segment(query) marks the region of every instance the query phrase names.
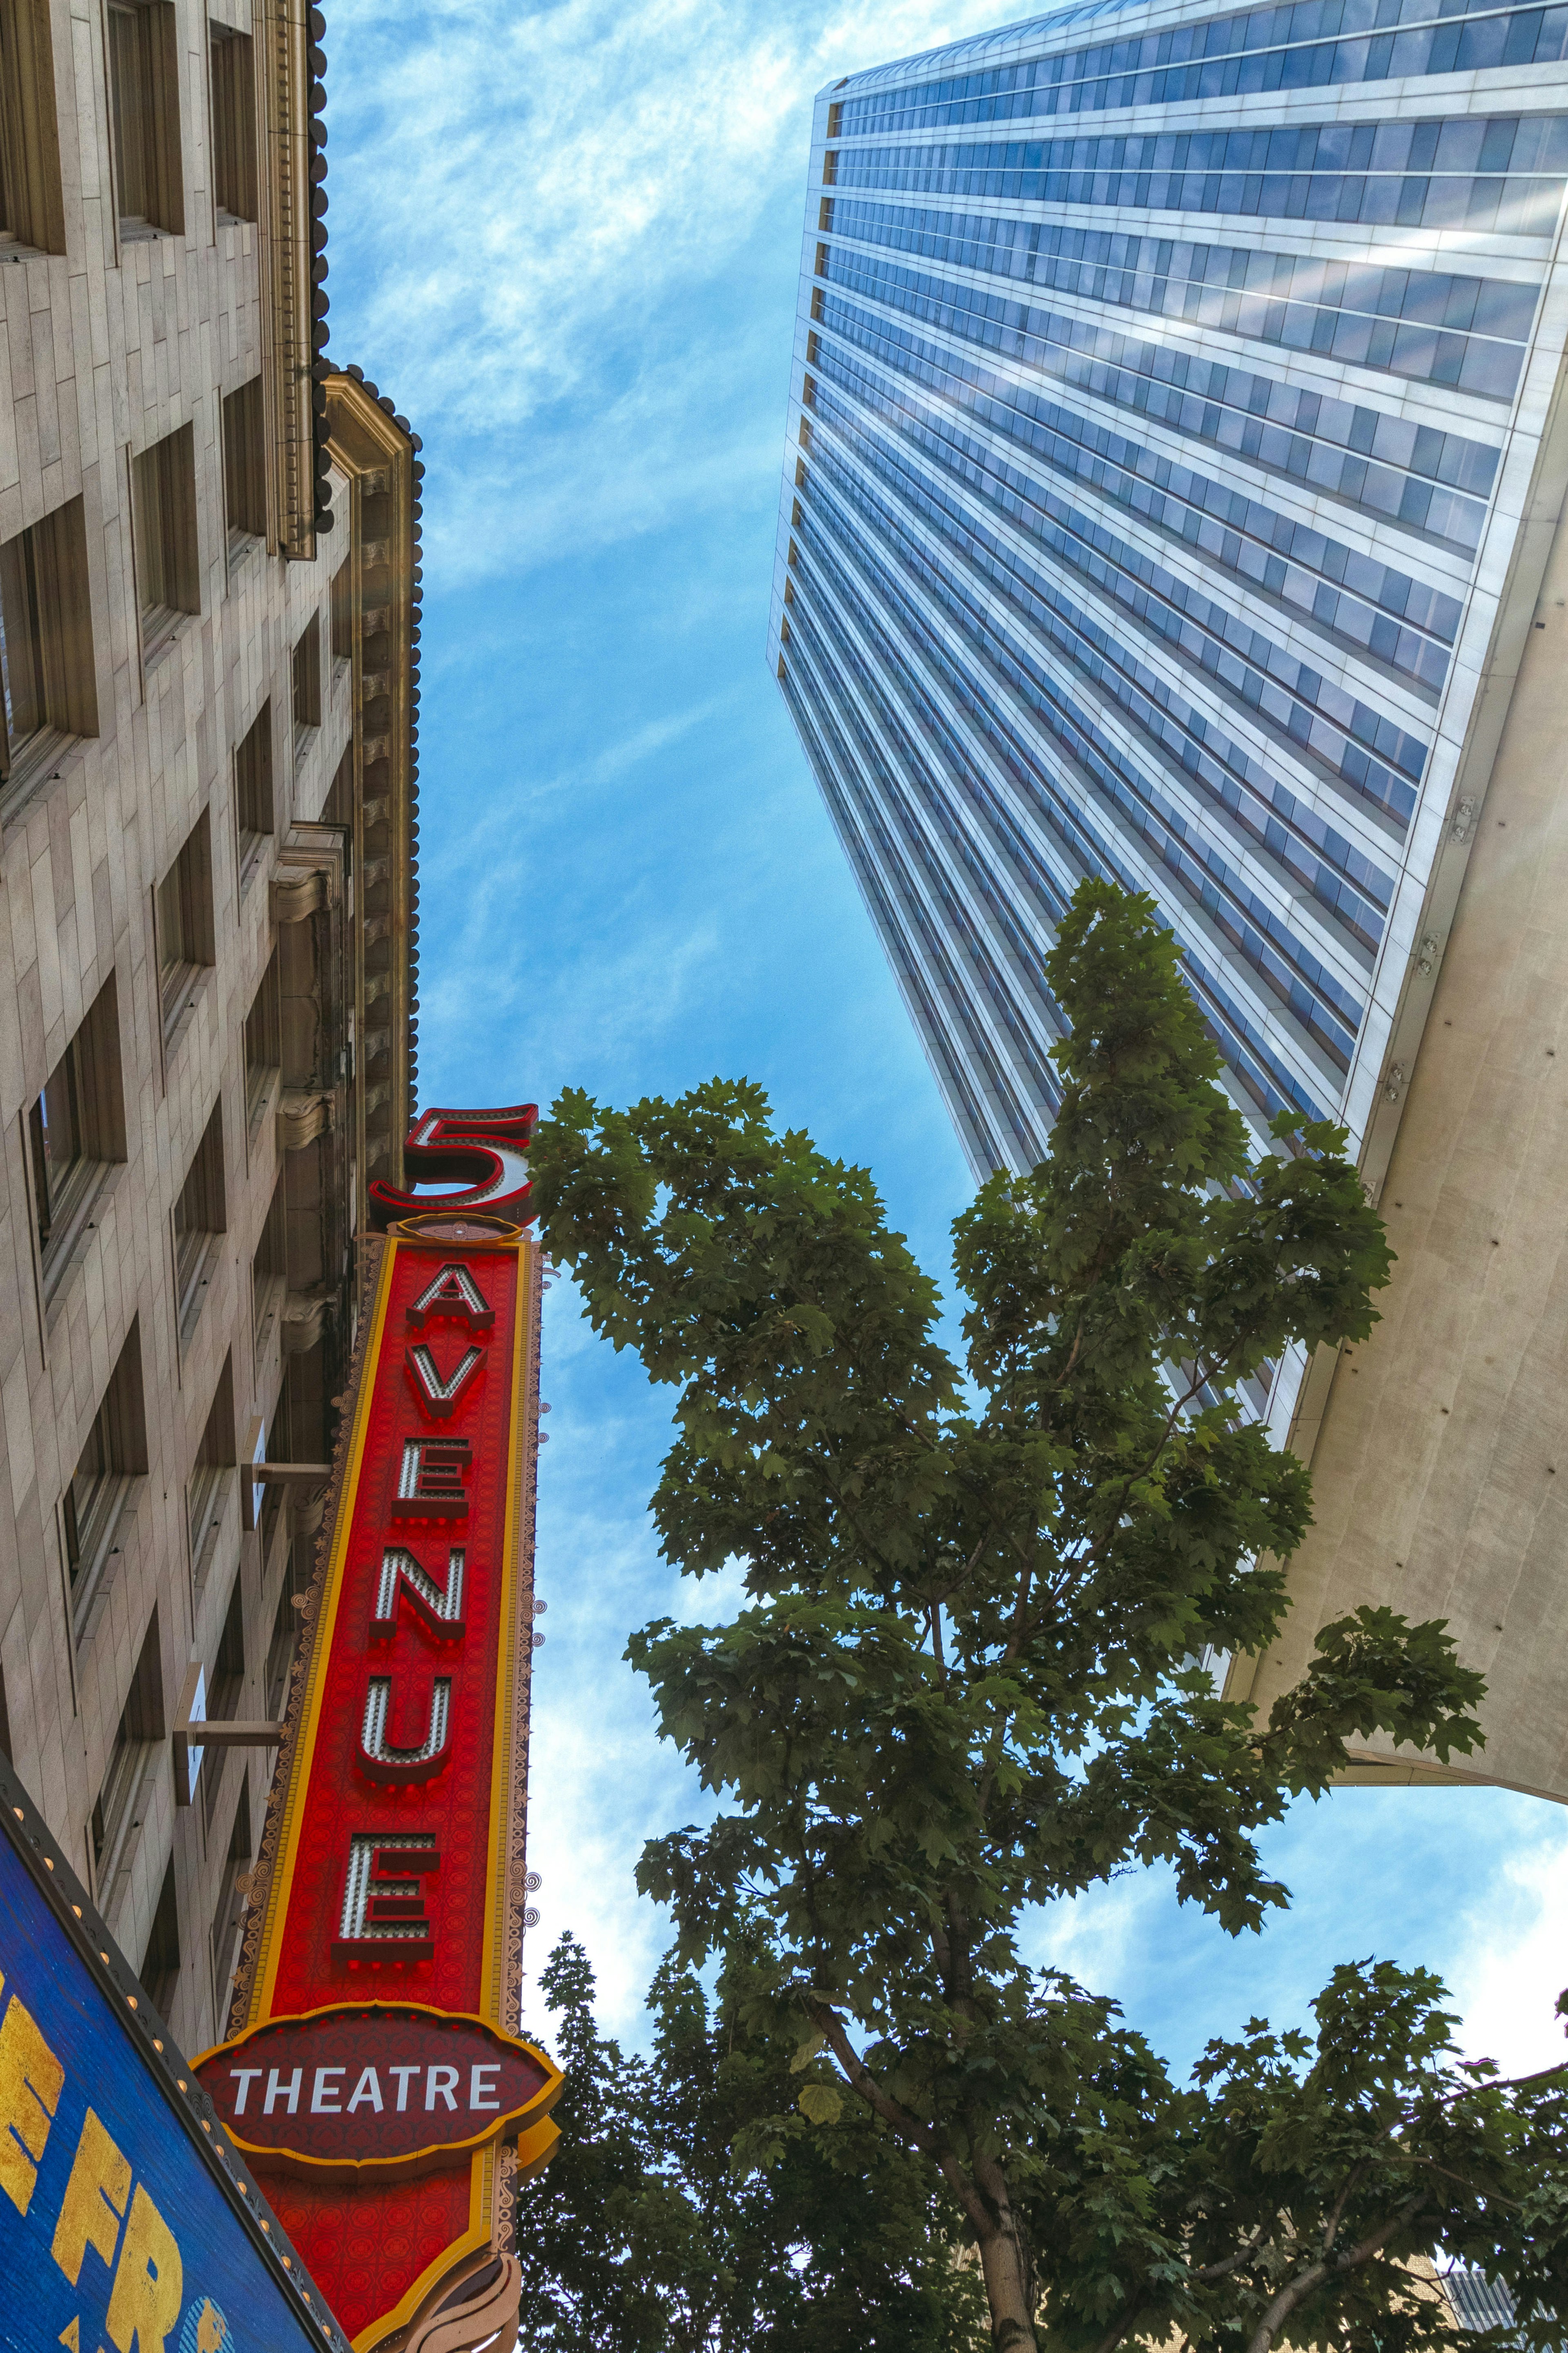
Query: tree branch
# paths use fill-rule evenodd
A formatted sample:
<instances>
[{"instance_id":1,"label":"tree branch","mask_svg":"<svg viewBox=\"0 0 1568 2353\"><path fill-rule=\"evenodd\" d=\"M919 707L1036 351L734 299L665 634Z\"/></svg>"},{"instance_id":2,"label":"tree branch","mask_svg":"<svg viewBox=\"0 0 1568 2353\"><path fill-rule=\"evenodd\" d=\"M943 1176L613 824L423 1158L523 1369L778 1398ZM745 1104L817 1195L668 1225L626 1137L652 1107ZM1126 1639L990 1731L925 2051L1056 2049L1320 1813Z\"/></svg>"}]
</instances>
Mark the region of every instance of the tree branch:
<instances>
[{"instance_id":1,"label":"tree branch","mask_svg":"<svg viewBox=\"0 0 1568 2353\"><path fill-rule=\"evenodd\" d=\"M1206 2284L1227 2276L1256 2253L1267 2235L1268 2224L1259 2224L1250 2238L1230 2256L1218 2263L1203 2267L1190 2274L1194 2281Z\"/></svg>"},{"instance_id":2,"label":"tree branch","mask_svg":"<svg viewBox=\"0 0 1568 2353\"><path fill-rule=\"evenodd\" d=\"M1265 2314L1247 2348L1247 2353L1268 2353L1280 2325L1313 2289L1331 2274L1339 2275L1356 2268L1376 2252L1419 2211L1425 2200L1417 2196L1356 2246L1337 2259L1325 2255L1281 2290Z\"/></svg>"},{"instance_id":3,"label":"tree branch","mask_svg":"<svg viewBox=\"0 0 1568 2353\"><path fill-rule=\"evenodd\" d=\"M1364 2176L1367 2168L1364 2160L1361 2165L1352 2168L1330 2213L1323 2238L1323 2254L1330 2254L1347 2203L1353 2189Z\"/></svg>"},{"instance_id":4,"label":"tree branch","mask_svg":"<svg viewBox=\"0 0 1568 2353\"><path fill-rule=\"evenodd\" d=\"M835 2010L824 2002L810 2001L807 2011L824 2035L851 2088L901 2138L912 2144L937 2165L964 2211L980 2242L994 2234L995 2221L975 2187L935 2130L914 2117L879 2086L853 2046Z\"/></svg>"},{"instance_id":5,"label":"tree branch","mask_svg":"<svg viewBox=\"0 0 1568 2353\"><path fill-rule=\"evenodd\" d=\"M1129 2306L1112 2329L1093 2348L1093 2353L1113 2353L1138 2319L1141 2308L1136 2306Z\"/></svg>"},{"instance_id":6,"label":"tree branch","mask_svg":"<svg viewBox=\"0 0 1568 2353\"><path fill-rule=\"evenodd\" d=\"M891 2129L939 2163L942 2153L940 2140L933 2128L921 2123L881 2088L854 2048L835 2010L824 2002L811 2001L807 2010L832 2049L841 2070L853 2089Z\"/></svg>"}]
</instances>

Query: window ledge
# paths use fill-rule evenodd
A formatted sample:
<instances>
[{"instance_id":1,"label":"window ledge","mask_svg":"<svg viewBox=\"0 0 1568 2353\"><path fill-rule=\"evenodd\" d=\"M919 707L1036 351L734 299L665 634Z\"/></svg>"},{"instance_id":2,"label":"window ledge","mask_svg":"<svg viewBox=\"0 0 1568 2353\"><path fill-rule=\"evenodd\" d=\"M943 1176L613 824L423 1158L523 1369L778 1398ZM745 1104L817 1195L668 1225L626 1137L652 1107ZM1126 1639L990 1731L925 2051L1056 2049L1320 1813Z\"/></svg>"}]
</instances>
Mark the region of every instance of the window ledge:
<instances>
[{"instance_id":1,"label":"window ledge","mask_svg":"<svg viewBox=\"0 0 1568 2353\"><path fill-rule=\"evenodd\" d=\"M247 1090L247 1137L253 1141L263 1124L268 1111L274 1104L281 1085L281 1069L276 1066L262 1066L250 1079Z\"/></svg>"},{"instance_id":2,"label":"window ledge","mask_svg":"<svg viewBox=\"0 0 1568 2353\"><path fill-rule=\"evenodd\" d=\"M142 639L142 670L144 683L183 635L188 622L195 617L179 609L160 606L142 608L141 618Z\"/></svg>"},{"instance_id":3,"label":"window ledge","mask_svg":"<svg viewBox=\"0 0 1568 2353\"><path fill-rule=\"evenodd\" d=\"M240 831L239 837L239 887L242 899L260 871L274 838L271 833Z\"/></svg>"},{"instance_id":4,"label":"window ledge","mask_svg":"<svg viewBox=\"0 0 1568 2353\"><path fill-rule=\"evenodd\" d=\"M145 1478L126 1473L119 1478L103 1514L100 1530L70 1597L74 1639L79 1655L92 1645L108 1600L118 1579Z\"/></svg>"},{"instance_id":5,"label":"window ledge","mask_svg":"<svg viewBox=\"0 0 1568 2353\"><path fill-rule=\"evenodd\" d=\"M228 1518L231 1501L237 1493L237 1480L228 1466L205 1466L193 1475L189 1501L189 1515L193 1578L198 1603L206 1587ZM209 1707L209 1715L223 1712L214 1707Z\"/></svg>"},{"instance_id":6,"label":"window ledge","mask_svg":"<svg viewBox=\"0 0 1568 2353\"><path fill-rule=\"evenodd\" d=\"M264 537L247 530L232 529L228 532L226 544L226 569L228 585L231 588L237 576L257 554L265 552L266 543Z\"/></svg>"},{"instance_id":7,"label":"window ledge","mask_svg":"<svg viewBox=\"0 0 1568 2353\"><path fill-rule=\"evenodd\" d=\"M119 1178L123 1162L89 1163L78 1199L40 1255L47 1329L53 1324L70 1274L84 1262L93 1246L92 1238Z\"/></svg>"},{"instance_id":8,"label":"window ledge","mask_svg":"<svg viewBox=\"0 0 1568 2353\"><path fill-rule=\"evenodd\" d=\"M44 728L24 740L14 758L9 774L0 783L0 825L8 828L29 807L42 786L58 782L66 762L90 740L52 728Z\"/></svg>"},{"instance_id":9,"label":"window ledge","mask_svg":"<svg viewBox=\"0 0 1568 2353\"><path fill-rule=\"evenodd\" d=\"M127 1942L125 1913L133 1870L142 1843L142 1832L154 1801L156 1767L167 1744L156 1740L137 1744L142 1754L105 1847L103 1859L96 1873L98 1909L114 1936Z\"/></svg>"},{"instance_id":10,"label":"window ledge","mask_svg":"<svg viewBox=\"0 0 1568 2353\"><path fill-rule=\"evenodd\" d=\"M166 1057L174 1053L192 1022L196 1008L204 995L206 977L215 967L190 962L164 967L161 979L163 1033Z\"/></svg>"},{"instance_id":11,"label":"window ledge","mask_svg":"<svg viewBox=\"0 0 1568 2353\"><path fill-rule=\"evenodd\" d=\"M206 1294L222 1254L223 1234L206 1231L202 1237L200 1250L193 1258L186 1282L176 1298L179 1344L182 1356L187 1351L205 1306Z\"/></svg>"},{"instance_id":12,"label":"window ledge","mask_svg":"<svg viewBox=\"0 0 1568 2353\"><path fill-rule=\"evenodd\" d=\"M280 1343L282 1317L287 1293L286 1278L280 1275L265 1275L256 1278L254 1313L254 1361L258 1369L272 1345Z\"/></svg>"}]
</instances>

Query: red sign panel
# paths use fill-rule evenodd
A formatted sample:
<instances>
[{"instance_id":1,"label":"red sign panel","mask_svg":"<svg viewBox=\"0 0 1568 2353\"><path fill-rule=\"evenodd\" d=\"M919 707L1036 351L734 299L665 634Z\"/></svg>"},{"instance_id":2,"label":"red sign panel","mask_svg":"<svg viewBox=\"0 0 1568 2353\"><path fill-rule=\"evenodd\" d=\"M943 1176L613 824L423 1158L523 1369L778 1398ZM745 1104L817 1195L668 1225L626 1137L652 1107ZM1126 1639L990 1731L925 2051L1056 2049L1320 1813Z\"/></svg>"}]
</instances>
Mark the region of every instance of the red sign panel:
<instances>
[{"instance_id":1,"label":"red sign panel","mask_svg":"<svg viewBox=\"0 0 1568 2353\"><path fill-rule=\"evenodd\" d=\"M384 1241L308 1667L285 1755L282 1811L243 2034L199 2063L202 2082L255 2164L284 2168L271 2187L279 2217L360 2353L417 2319L479 2251L507 2246L516 2167L543 2162L556 2136L545 2115L563 2081L551 2061L517 2041L527 1685L531 1641L531 1482L535 1440L536 1252L525 1235L479 1215L410 1219Z\"/></svg>"}]
</instances>

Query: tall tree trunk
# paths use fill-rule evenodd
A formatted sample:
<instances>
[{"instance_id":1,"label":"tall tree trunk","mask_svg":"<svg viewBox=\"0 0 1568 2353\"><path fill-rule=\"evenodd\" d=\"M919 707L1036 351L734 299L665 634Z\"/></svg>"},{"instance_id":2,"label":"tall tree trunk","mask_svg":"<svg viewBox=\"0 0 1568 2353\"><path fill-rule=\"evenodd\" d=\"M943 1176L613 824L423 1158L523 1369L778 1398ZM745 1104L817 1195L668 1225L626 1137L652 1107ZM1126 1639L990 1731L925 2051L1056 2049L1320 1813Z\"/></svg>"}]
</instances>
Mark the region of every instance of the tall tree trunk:
<instances>
[{"instance_id":1,"label":"tall tree trunk","mask_svg":"<svg viewBox=\"0 0 1568 2353\"><path fill-rule=\"evenodd\" d=\"M982 2272L989 2305L994 2353L1038 2353L1034 2324L1034 2284L1032 2257L1023 2228L1012 2209L1005 2174L994 2161L981 2161L974 2165L974 2179L994 2218L992 2228L978 2234Z\"/></svg>"}]
</instances>

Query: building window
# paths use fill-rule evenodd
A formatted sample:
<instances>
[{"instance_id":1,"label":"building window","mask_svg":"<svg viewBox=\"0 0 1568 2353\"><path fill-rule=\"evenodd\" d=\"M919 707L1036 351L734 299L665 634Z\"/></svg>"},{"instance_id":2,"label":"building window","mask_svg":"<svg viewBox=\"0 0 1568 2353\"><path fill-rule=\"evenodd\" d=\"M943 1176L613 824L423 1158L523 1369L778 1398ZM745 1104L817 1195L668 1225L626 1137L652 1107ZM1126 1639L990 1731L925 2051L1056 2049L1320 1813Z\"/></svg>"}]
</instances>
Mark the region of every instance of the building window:
<instances>
[{"instance_id":1,"label":"building window","mask_svg":"<svg viewBox=\"0 0 1568 2353\"><path fill-rule=\"evenodd\" d=\"M331 650L334 664L351 662L353 654L352 561L346 556L333 575L331 586Z\"/></svg>"},{"instance_id":2,"label":"building window","mask_svg":"<svg viewBox=\"0 0 1568 2353\"><path fill-rule=\"evenodd\" d=\"M211 24L211 84L215 196L219 220L256 221L258 216L257 125L251 37Z\"/></svg>"},{"instance_id":3,"label":"building window","mask_svg":"<svg viewBox=\"0 0 1568 2353\"><path fill-rule=\"evenodd\" d=\"M163 1031L166 1043L193 1003L203 970L215 963L209 823L204 810L167 873L154 890L154 919Z\"/></svg>"},{"instance_id":4,"label":"building window","mask_svg":"<svg viewBox=\"0 0 1568 2353\"><path fill-rule=\"evenodd\" d=\"M242 1577L237 1570L225 1618L207 1694L207 1715L210 1720L231 1720L237 1715L243 1693L246 1670ZM209 1830L221 1795L226 1751L213 1747L204 1758L203 1770L205 1780L203 1807Z\"/></svg>"},{"instance_id":5,"label":"building window","mask_svg":"<svg viewBox=\"0 0 1568 2353\"><path fill-rule=\"evenodd\" d=\"M297 749L303 731L319 728L321 718L321 641L320 617L313 613L294 649L291 666L291 708Z\"/></svg>"},{"instance_id":6,"label":"building window","mask_svg":"<svg viewBox=\"0 0 1568 2353\"><path fill-rule=\"evenodd\" d=\"M226 1225L221 1103L215 1107L173 1209L173 1225L177 1320L182 1346L187 1345L199 1315L221 1248L221 1237ZM232 1427L226 1460L233 1460Z\"/></svg>"},{"instance_id":7,"label":"building window","mask_svg":"<svg viewBox=\"0 0 1568 2353\"><path fill-rule=\"evenodd\" d=\"M260 855L274 829L271 707L267 702L235 754L235 787L240 885L242 892L258 870Z\"/></svg>"},{"instance_id":8,"label":"building window","mask_svg":"<svg viewBox=\"0 0 1568 2353\"><path fill-rule=\"evenodd\" d=\"M270 1421L267 1429L263 1460L274 1462L289 1462L300 1459L294 1449L294 1417L289 1379L285 1377L280 1386ZM271 1482L263 1486L260 1519L261 1552L264 1565L269 1556L277 1532L286 1514L286 1491L282 1483ZM274 1198L274 1208L279 1208L284 1198L281 1183Z\"/></svg>"},{"instance_id":9,"label":"building window","mask_svg":"<svg viewBox=\"0 0 1568 2353\"><path fill-rule=\"evenodd\" d=\"M0 207L5 233L37 250L63 254L66 248L49 10L24 0L0 14Z\"/></svg>"},{"instance_id":10,"label":"building window","mask_svg":"<svg viewBox=\"0 0 1568 2353\"><path fill-rule=\"evenodd\" d=\"M185 615L200 611L199 573L193 428L188 423L131 460L134 550L144 665L149 667L166 647Z\"/></svg>"},{"instance_id":11,"label":"building window","mask_svg":"<svg viewBox=\"0 0 1568 2353\"><path fill-rule=\"evenodd\" d=\"M119 1548L127 1511L133 1505L139 1479L145 1475L147 1461L143 1396L138 1326L134 1320L103 1398L94 1416L61 1500L64 1548L74 1630L80 1640L108 1563Z\"/></svg>"},{"instance_id":12,"label":"building window","mask_svg":"<svg viewBox=\"0 0 1568 2353\"><path fill-rule=\"evenodd\" d=\"M264 425L261 378L258 375L234 393L224 397L221 403L226 512L230 561L247 552L253 540L265 540L267 530Z\"/></svg>"},{"instance_id":13,"label":"building window","mask_svg":"<svg viewBox=\"0 0 1568 2353\"><path fill-rule=\"evenodd\" d=\"M237 1883L253 1852L247 1770L242 1779L211 1929L211 1954L216 2031L223 2036L237 1954L236 1948L245 1913L245 1902Z\"/></svg>"},{"instance_id":14,"label":"building window","mask_svg":"<svg viewBox=\"0 0 1568 2353\"><path fill-rule=\"evenodd\" d=\"M126 1157L116 985L111 975L27 1113L30 1172L46 1303L52 1298L66 1271L80 1252L112 1166Z\"/></svg>"},{"instance_id":15,"label":"building window","mask_svg":"<svg viewBox=\"0 0 1568 2353\"><path fill-rule=\"evenodd\" d=\"M344 828L352 837L355 807L354 771L354 745L352 738L345 746L321 813L321 823ZM378 807L384 810L385 804L371 800L364 803L367 825L375 822Z\"/></svg>"},{"instance_id":16,"label":"building window","mask_svg":"<svg viewBox=\"0 0 1568 2353\"><path fill-rule=\"evenodd\" d=\"M271 1343L279 1338L287 1291L287 1221L286 1171L280 1170L253 1260L253 1318L256 1363L260 1366ZM266 1526L268 1504L282 1492L270 1486L264 1491L263 1523Z\"/></svg>"},{"instance_id":17,"label":"building window","mask_svg":"<svg viewBox=\"0 0 1568 2353\"><path fill-rule=\"evenodd\" d=\"M113 178L121 239L145 237L162 230L179 237L184 231L183 176L179 143L179 100L175 10L170 0L107 0L107 49Z\"/></svg>"},{"instance_id":18,"label":"building window","mask_svg":"<svg viewBox=\"0 0 1568 2353\"><path fill-rule=\"evenodd\" d=\"M138 1975L154 2007L165 2021L178 1991L182 1965L179 1931L178 1905L174 1861L172 1853L165 1871L148 1939Z\"/></svg>"},{"instance_id":19,"label":"building window","mask_svg":"<svg viewBox=\"0 0 1568 2353\"><path fill-rule=\"evenodd\" d=\"M225 1525L237 1493L237 1457L231 1357L226 1356L187 1485L187 1518L194 1580L198 1594L205 1588L219 1550Z\"/></svg>"},{"instance_id":20,"label":"building window","mask_svg":"<svg viewBox=\"0 0 1568 2353\"><path fill-rule=\"evenodd\" d=\"M58 756L69 736L96 734L98 723L83 505L79 496L0 546L0 671L3 675L4 741L0 744L0 776L12 789L37 780Z\"/></svg>"},{"instance_id":21,"label":"building window","mask_svg":"<svg viewBox=\"0 0 1568 2353\"><path fill-rule=\"evenodd\" d=\"M139 1764L137 1746L127 1731L124 1714L118 1725L102 1786L91 1813L90 1834L95 1876L102 1903L108 1875L111 1871L116 1836L129 1810L129 1803Z\"/></svg>"},{"instance_id":22,"label":"building window","mask_svg":"<svg viewBox=\"0 0 1568 2353\"><path fill-rule=\"evenodd\" d=\"M309 1570L300 1556L308 1558L309 1546L290 1546L268 1647L267 1668L267 1708L269 1721L282 1722L288 1707L291 1671L302 1621L298 1603L301 1601L309 1585Z\"/></svg>"},{"instance_id":23,"label":"building window","mask_svg":"<svg viewBox=\"0 0 1568 2353\"><path fill-rule=\"evenodd\" d=\"M272 1098L281 1070L281 1029L280 989L278 952L275 946L245 1022L245 1047L247 1129L253 1133Z\"/></svg>"},{"instance_id":24,"label":"building window","mask_svg":"<svg viewBox=\"0 0 1568 2353\"><path fill-rule=\"evenodd\" d=\"M139 1827L137 1801L149 1757L166 1736L158 1617L155 1606L147 1626L133 1677L120 1717L89 1823L89 1839L92 1859L94 1888L99 1909L107 1915L115 1907L116 1885L132 1831Z\"/></svg>"}]
</instances>

